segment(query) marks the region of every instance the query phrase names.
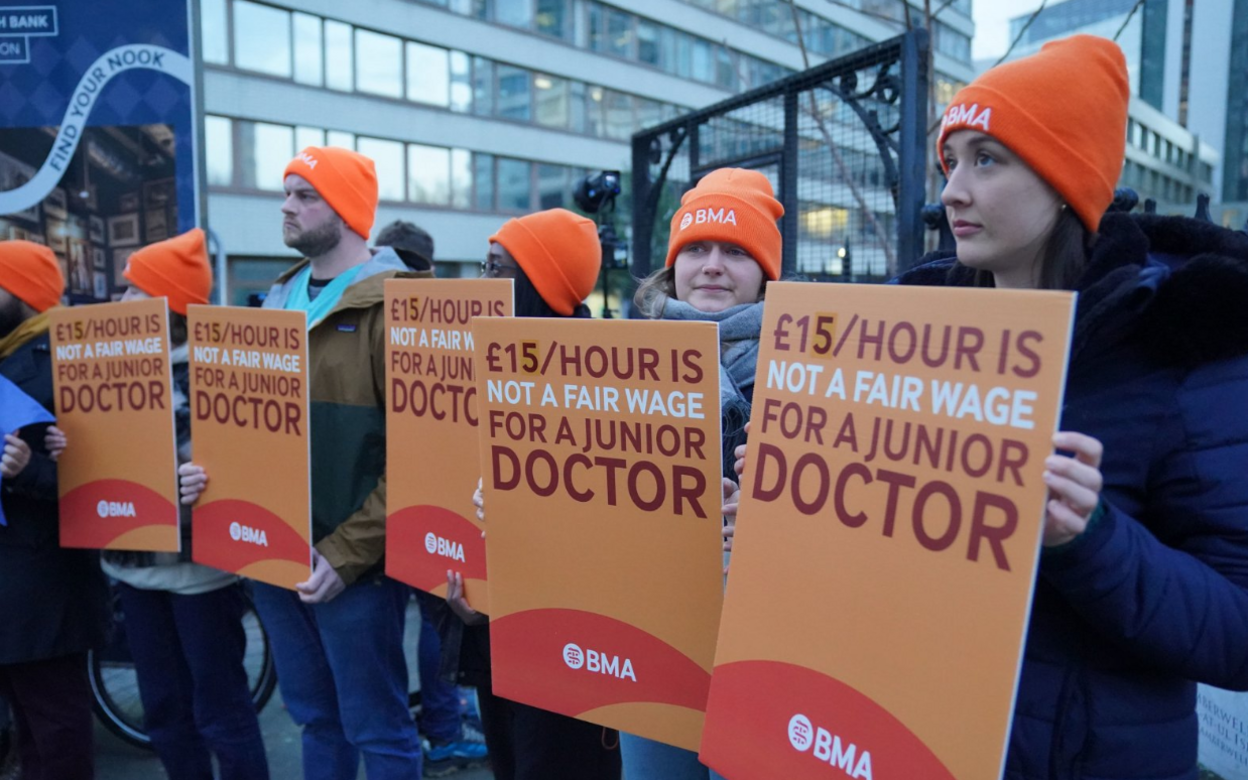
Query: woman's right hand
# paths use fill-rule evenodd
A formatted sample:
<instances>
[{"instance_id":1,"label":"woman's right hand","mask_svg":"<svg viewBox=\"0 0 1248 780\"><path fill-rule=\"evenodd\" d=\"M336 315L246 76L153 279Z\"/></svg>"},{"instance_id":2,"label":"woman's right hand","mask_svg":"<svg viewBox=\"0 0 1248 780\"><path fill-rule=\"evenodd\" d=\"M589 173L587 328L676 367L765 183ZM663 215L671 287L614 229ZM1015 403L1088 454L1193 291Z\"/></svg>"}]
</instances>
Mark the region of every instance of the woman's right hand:
<instances>
[{"instance_id":1,"label":"woman's right hand","mask_svg":"<svg viewBox=\"0 0 1248 780\"><path fill-rule=\"evenodd\" d=\"M59 461L59 458L67 447L67 438L64 431L55 426L50 426L45 433L45 448L48 452L49 458L55 462Z\"/></svg>"},{"instance_id":2,"label":"woman's right hand","mask_svg":"<svg viewBox=\"0 0 1248 780\"><path fill-rule=\"evenodd\" d=\"M208 479L205 469L197 464L189 462L183 464L178 468L181 503L187 505L194 504L198 499L207 485Z\"/></svg>"},{"instance_id":3,"label":"woman's right hand","mask_svg":"<svg viewBox=\"0 0 1248 780\"><path fill-rule=\"evenodd\" d=\"M461 573L447 570L447 591L446 600L449 607L466 625L473 626L483 624L489 620L486 616L472 608L464 597L463 579Z\"/></svg>"}]
</instances>

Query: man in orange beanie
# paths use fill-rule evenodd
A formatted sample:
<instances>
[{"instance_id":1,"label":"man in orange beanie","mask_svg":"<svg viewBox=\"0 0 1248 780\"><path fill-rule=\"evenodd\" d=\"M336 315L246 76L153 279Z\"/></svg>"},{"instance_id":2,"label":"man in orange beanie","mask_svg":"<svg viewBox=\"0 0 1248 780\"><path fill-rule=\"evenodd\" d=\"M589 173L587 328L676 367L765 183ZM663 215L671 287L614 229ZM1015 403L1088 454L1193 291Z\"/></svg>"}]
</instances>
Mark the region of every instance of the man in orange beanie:
<instances>
[{"instance_id":1,"label":"man in orange beanie","mask_svg":"<svg viewBox=\"0 0 1248 780\"><path fill-rule=\"evenodd\" d=\"M21 471L4 481L0 494L7 525L0 525L0 615L5 623L0 635L0 694L14 706L19 728L22 767L26 777L91 778L93 770L92 698L86 675L86 651L101 644L106 623L106 586L95 551L60 549L57 532L58 501L56 467L44 445L46 424L27 426L18 432L30 458ZM53 377L47 311L58 304L65 282L55 255L46 247L26 241L0 241L0 373L53 414Z\"/></svg>"},{"instance_id":2,"label":"man in orange beanie","mask_svg":"<svg viewBox=\"0 0 1248 780\"><path fill-rule=\"evenodd\" d=\"M133 286L150 297L167 297L170 311L185 316L188 304L208 304L212 285L212 271L209 263L204 232L197 227L182 235L147 246L131 254L123 273Z\"/></svg>"},{"instance_id":3,"label":"man in orange beanie","mask_svg":"<svg viewBox=\"0 0 1248 780\"><path fill-rule=\"evenodd\" d=\"M370 778L420 777L422 759L420 740L408 706L407 670L402 643L408 587L384 576L385 522L384 281L397 277L431 277L432 272L412 273L392 249L367 247L379 194L373 160L352 151L330 147L306 147L285 167L282 233L286 244L306 257L280 276L265 299L264 307L306 312L310 374L313 541L311 578L293 591L253 582L253 597L273 646L283 698L293 718L303 729L303 765L306 779L353 777L361 755ZM181 466L184 501L193 502L209 477L197 465Z\"/></svg>"}]
</instances>

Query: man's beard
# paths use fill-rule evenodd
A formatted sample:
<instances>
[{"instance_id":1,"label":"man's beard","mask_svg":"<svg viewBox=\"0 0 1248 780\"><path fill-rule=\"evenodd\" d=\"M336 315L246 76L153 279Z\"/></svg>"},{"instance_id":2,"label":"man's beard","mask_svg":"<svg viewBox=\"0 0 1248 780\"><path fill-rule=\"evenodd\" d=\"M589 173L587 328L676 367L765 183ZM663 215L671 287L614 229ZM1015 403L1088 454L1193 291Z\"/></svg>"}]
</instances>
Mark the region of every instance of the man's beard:
<instances>
[{"instance_id":1,"label":"man's beard","mask_svg":"<svg viewBox=\"0 0 1248 780\"><path fill-rule=\"evenodd\" d=\"M310 258L323 257L339 245L344 222L338 215L334 214L319 226L300 232L296 236L284 239L287 246L299 252L304 256Z\"/></svg>"},{"instance_id":2,"label":"man's beard","mask_svg":"<svg viewBox=\"0 0 1248 780\"><path fill-rule=\"evenodd\" d=\"M17 297L10 297L6 303L0 306L0 339L6 338L19 326L24 322L26 318L22 303Z\"/></svg>"}]
</instances>

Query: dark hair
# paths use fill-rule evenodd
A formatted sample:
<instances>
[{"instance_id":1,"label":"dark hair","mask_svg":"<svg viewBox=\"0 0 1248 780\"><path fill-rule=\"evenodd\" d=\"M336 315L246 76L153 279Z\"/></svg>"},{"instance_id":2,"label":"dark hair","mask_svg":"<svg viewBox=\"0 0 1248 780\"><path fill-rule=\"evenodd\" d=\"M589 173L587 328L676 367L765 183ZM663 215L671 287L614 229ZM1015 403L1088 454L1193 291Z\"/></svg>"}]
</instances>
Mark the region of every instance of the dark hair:
<instances>
[{"instance_id":1,"label":"dark hair","mask_svg":"<svg viewBox=\"0 0 1248 780\"><path fill-rule=\"evenodd\" d=\"M396 220L380 230L374 244L378 246L386 246L399 250L400 257L406 265L417 271L432 270L434 254L434 243L432 237L425 231L411 222Z\"/></svg>"},{"instance_id":2,"label":"dark hair","mask_svg":"<svg viewBox=\"0 0 1248 780\"><path fill-rule=\"evenodd\" d=\"M555 312L541 295L522 269L518 269L514 278L514 315L518 317L560 317L565 316ZM575 318L588 318L592 316L588 306L581 302L569 316Z\"/></svg>"},{"instance_id":3,"label":"dark hair","mask_svg":"<svg viewBox=\"0 0 1248 780\"><path fill-rule=\"evenodd\" d=\"M180 346L188 341L188 321L186 316L173 311L169 311L169 332L170 346L175 347Z\"/></svg>"},{"instance_id":4,"label":"dark hair","mask_svg":"<svg viewBox=\"0 0 1248 780\"><path fill-rule=\"evenodd\" d=\"M1072 290L1078 282L1085 268L1088 252L1095 243L1098 236L1088 230L1073 209L1067 207L1062 209L1045 243L1040 256L1040 265L1037 277L1037 289L1050 290ZM995 285L992 272L980 270L975 272L973 285L979 287L991 287Z\"/></svg>"}]
</instances>

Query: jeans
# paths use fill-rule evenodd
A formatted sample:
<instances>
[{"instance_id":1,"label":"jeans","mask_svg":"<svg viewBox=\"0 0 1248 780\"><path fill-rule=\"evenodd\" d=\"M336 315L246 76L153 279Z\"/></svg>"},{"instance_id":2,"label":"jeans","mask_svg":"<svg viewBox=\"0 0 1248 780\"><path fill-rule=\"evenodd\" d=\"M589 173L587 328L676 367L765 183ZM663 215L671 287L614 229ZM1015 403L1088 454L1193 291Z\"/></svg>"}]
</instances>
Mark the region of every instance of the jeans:
<instances>
[{"instance_id":1,"label":"jeans","mask_svg":"<svg viewBox=\"0 0 1248 780\"><path fill-rule=\"evenodd\" d=\"M419 737L408 707L408 676L402 643L408 586L379 575L354 583L326 604L304 605L296 592L256 582L252 596L273 648L281 693L291 717L302 729L304 780L355 780L361 754L369 780L420 780L422 759Z\"/></svg>"},{"instance_id":2,"label":"jeans","mask_svg":"<svg viewBox=\"0 0 1248 780\"><path fill-rule=\"evenodd\" d=\"M698 759L697 753L634 735L620 732L620 746L626 780L723 780L722 776L702 764Z\"/></svg>"},{"instance_id":3,"label":"jeans","mask_svg":"<svg viewBox=\"0 0 1248 780\"><path fill-rule=\"evenodd\" d=\"M241 620L246 607L240 583L201 594L181 595L165 591L137 589L123 583L119 585L126 635L135 667L147 730L169 777L190 780L213 780L210 752L218 758L221 780L267 780L269 775L265 751L243 664L247 640Z\"/></svg>"},{"instance_id":4,"label":"jeans","mask_svg":"<svg viewBox=\"0 0 1248 780\"><path fill-rule=\"evenodd\" d=\"M421 712L419 724L420 731L432 741L442 743L459 740L462 734L459 691L457 687L445 681L439 674L441 659L441 640L432 619L433 602L441 600L421 591L416 591L416 599L420 608L421 620L418 649L418 665L421 694Z\"/></svg>"},{"instance_id":5,"label":"jeans","mask_svg":"<svg viewBox=\"0 0 1248 780\"><path fill-rule=\"evenodd\" d=\"M24 780L90 780L94 777L92 695L88 680L85 652L55 658L0 666L0 692L13 706L17 724L18 746Z\"/></svg>"}]
</instances>

